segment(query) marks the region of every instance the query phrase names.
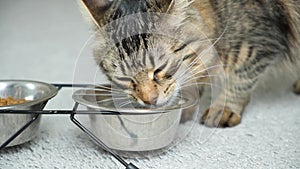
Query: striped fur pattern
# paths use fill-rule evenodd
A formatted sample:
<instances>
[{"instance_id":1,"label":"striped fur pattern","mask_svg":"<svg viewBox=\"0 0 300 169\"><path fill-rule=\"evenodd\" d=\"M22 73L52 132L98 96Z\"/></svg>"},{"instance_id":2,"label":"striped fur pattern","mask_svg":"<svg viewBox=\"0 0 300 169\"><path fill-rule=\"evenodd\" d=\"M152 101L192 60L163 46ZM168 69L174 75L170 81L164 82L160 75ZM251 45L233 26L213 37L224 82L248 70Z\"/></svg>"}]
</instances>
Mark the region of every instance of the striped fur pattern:
<instances>
[{"instance_id":1,"label":"striped fur pattern","mask_svg":"<svg viewBox=\"0 0 300 169\"><path fill-rule=\"evenodd\" d=\"M223 127L234 126L240 123L242 113L260 76L271 66L281 62L299 62L298 48L299 44L300 2L291 0L259 0L255 1L243 0L238 1L230 0L221 1L217 0L118 0L111 1L107 0L81 0L95 23L96 36L94 56L97 63L115 85L123 89L124 93L141 105L154 105L158 106L168 104L177 97L179 89L194 83L202 84L209 77L208 69L218 67L218 60L216 56L220 57L222 68L226 74L226 87L219 95L213 104L202 116L201 122L210 127ZM295 83L295 90L299 89L299 83ZM166 14L177 18L168 17L161 17ZM222 73L216 69L215 73ZM226 99L225 109L223 104ZM157 30L163 30L158 34Z\"/></svg>"}]
</instances>

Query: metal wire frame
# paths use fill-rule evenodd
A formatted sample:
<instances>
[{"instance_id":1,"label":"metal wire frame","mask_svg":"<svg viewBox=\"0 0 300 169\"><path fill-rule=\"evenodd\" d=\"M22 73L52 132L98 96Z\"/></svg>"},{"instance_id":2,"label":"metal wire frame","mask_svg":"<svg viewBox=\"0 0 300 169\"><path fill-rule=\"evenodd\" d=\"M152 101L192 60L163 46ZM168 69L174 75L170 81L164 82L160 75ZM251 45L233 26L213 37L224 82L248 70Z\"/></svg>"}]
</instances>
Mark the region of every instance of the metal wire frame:
<instances>
[{"instance_id":1,"label":"metal wire frame","mask_svg":"<svg viewBox=\"0 0 300 169\"><path fill-rule=\"evenodd\" d=\"M34 115L31 120L30 120L26 123L3 143L2 143L0 147L0 151L2 150L17 137L24 131L34 122L36 121L41 114L66 114L70 115L70 120L79 128L86 134L99 146L110 154L115 158L123 165L127 168L124 169L138 169L138 167L131 163L127 163L124 159L111 149L107 146L96 136L89 130L78 121L75 117L76 114L93 114L95 113L105 115L120 115L120 113L116 112L96 112L78 111L77 109L79 104L76 102L72 110L40 110L36 111L28 110L0 110L1 115L2 114L34 114ZM58 91L64 87L86 87L91 85L81 84L52 84L57 87Z\"/></svg>"}]
</instances>

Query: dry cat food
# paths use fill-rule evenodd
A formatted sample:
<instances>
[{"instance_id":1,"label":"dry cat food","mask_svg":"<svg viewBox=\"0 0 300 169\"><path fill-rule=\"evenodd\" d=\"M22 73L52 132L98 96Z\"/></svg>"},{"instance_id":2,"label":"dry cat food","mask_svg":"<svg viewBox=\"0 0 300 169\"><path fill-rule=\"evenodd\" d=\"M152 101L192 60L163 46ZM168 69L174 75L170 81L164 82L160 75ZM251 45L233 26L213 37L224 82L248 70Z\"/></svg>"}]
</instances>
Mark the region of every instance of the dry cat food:
<instances>
[{"instance_id":1,"label":"dry cat food","mask_svg":"<svg viewBox=\"0 0 300 169\"><path fill-rule=\"evenodd\" d=\"M16 99L12 97L8 97L6 98L0 98L0 106L4 106L17 104L21 104L27 102L27 100L23 99Z\"/></svg>"}]
</instances>

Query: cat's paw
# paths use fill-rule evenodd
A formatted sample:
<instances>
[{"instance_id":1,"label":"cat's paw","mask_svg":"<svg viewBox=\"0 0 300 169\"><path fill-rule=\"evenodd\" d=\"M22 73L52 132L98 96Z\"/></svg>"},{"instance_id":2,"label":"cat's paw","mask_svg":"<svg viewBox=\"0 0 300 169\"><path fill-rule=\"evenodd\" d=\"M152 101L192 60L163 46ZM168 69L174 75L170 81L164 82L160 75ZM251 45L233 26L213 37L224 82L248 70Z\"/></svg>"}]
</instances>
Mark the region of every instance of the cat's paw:
<instances>
[{"instance_id":1,"label":"cat's paw","mask_svg":"<svg viewBox=\"0 0 300 169\"><path fill-rule=\"evenodd\" d=\"M294 91L295 93L300 95L300 80L299 80L295 82L293 88L294 86Z\"/></svg>"},{"instance_id":2,"label":"cat's paw","mask_svg":"<svg viewBox=\"0 0 300 169\"><path fill-rule=\"evenodd\" d=\"M211 107L204 112L201 118L201 123L209 127L218 127L222 128L227 127L232 127L238 125L241 121L241 115L232 111L231 110L231 109L224 107L226 108Z\"/></svg>"}]
</instances>

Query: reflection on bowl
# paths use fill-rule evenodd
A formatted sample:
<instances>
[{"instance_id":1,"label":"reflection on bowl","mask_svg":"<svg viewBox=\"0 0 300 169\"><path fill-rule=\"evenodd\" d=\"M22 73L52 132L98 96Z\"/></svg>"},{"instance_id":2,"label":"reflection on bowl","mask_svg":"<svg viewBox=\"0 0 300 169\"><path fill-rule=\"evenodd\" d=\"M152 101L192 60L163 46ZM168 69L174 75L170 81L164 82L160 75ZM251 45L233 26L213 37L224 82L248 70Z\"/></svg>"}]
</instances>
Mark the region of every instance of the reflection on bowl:
<instances>
[{"instance_id":1,"label":"reflection on bowl","mask_svg":"<svg viewBox=\"0 0 300 169\"><path fill-rule=\"evenodd\" d=\"M54 86L46 83L34 81L18 80L0 80L0 98L6 98L11 97L17 99L24 99L27 101L20 104L16 104L4 106L0 106L0 110L10 109L21 110L42 110L46 104L48 100L55 96L57 93L57 88ZM0 130L1 128L0 137L0 144L3 143L26 123L31 120L35 116L32 114L10 114L0 113ZM39 116L37 120L33 123L20 135L7 146L11 146L21 144L31 140L35 137L38 131L41 116Z\"/></svg>"},{"instance_id":2,"label":"reflection on bowl","mask_svg":"<svg viewBox=\"0 0 300 169\"><path fill-rule=\"evenodd\" d=\"M74 100L82 105L86 106L88 110L99 111L109 111L118 112L122 115L100 115L94 114L90 115L91 131L109 147L116 150L133 151L145 151L159 149L168 146L173 140L179 124L182 111L196 105L198 101L192 94L186 93L179 98L174 104L162 107L146 108L138 108L132 103L122 107L119 99L115 99L114 95L108 87L99 87L95 88L78 90L74 92L73 97Z\"/></svg>"}]
</instances>

